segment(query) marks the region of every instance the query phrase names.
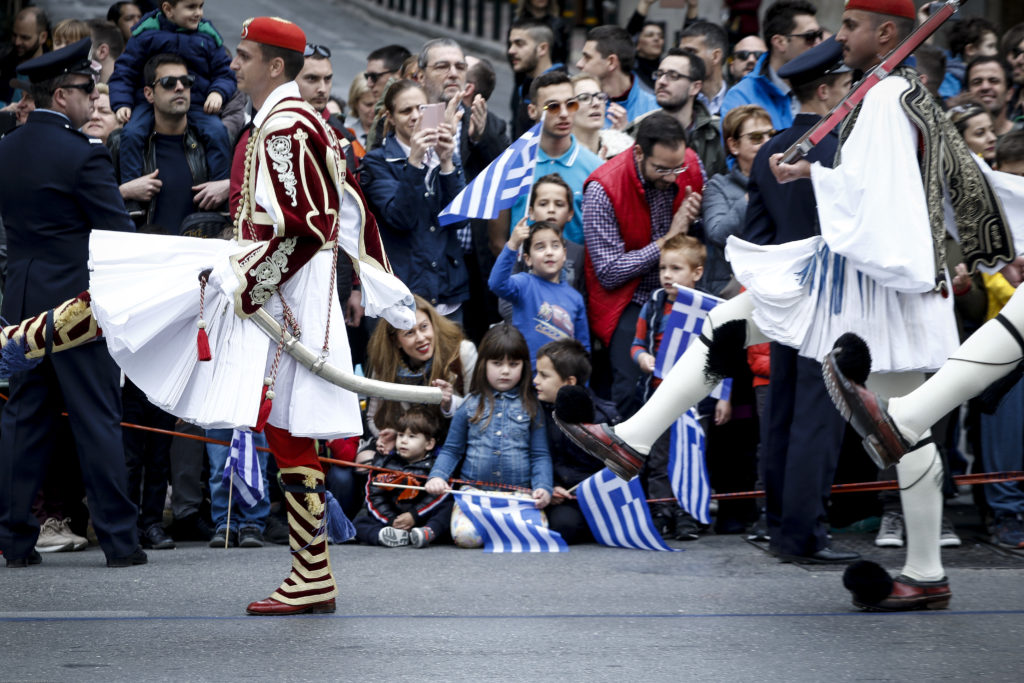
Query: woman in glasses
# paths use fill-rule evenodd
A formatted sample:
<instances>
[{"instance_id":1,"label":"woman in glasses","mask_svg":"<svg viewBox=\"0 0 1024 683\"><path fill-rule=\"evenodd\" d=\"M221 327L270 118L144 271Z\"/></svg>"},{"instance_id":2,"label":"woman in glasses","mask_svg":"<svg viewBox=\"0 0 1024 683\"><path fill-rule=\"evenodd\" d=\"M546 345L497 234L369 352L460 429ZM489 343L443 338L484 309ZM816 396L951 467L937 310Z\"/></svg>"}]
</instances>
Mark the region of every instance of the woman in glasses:
<instances>
[{"instance_id":1,"label":"woman in glasses","mask_svg":"<svg viewBox=\"0 0 1024 683\"><path fill-rule=\"evenodd\" d=\"M703 216L706 244L708 252L705 268L704 285L710 293L727 298L738 293L738 287L727 287L733 279L730 267L724 256L725 243L730 235L739 235L743 228L748 199L747 190L748 180L755 156L764 143L775 134L769 114L762 107L755 105L742 105L729 111L722 123L724 141L733 164L729 173L712 176L706 186L703 205Z\"/></svg>"},{"instance_id":2,"label":"woman in glasses","mask_svg":"<svg viewBox=\"0 0 1024 683\"><path fill-rule=\"evenodd\" d=\"M458 233L466 221L441 226L437 216L466 186L460 163L456 165L454 125L448 116L438 125L423 125L427 98L422 86L405 78L392 84L385 93L383 100L386 119L385 135L382 145L366 153L361 168L361 185L378 221L381 237L394 272L409 289L431 303L441 314L458 323L462 322L461 304L469 298L469 278Z\"/></svg>"},{"instance_id":3,"label":"woman in glasses","mask_svg":"<svg viewBox=\"0 0 1024 683\"><path fill-rule=\"evenodd\" d=\"M634 141L630 136L621 131L604 127L608 95L601 90L598 78L586 73L581 73L572 78L576 101L580 104L573 121L573 134L581 145L588 148L602 159L607 159L630 147Z\"/></svg>"}]
</instances>

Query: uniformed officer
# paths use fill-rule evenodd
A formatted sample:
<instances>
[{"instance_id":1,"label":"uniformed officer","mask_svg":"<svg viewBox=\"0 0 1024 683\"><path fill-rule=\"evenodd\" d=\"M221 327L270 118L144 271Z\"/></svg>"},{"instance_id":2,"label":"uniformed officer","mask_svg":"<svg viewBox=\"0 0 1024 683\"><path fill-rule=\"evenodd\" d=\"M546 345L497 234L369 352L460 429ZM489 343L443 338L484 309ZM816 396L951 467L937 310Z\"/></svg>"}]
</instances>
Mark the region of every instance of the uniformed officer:
<instances>
[{"instance_id":1,"label":"uniformed officer","mask_svg":"<svg viewBox=\"0 0 1024 683\"><path fill-rule=\"evenodd\" d=\"M775 342L771 343L771 379L763 429L762 465L766 495L767 530L772 551L786 559L801 563L843 563L858 559L858 554L829 548L824 510L836 468L845 426L841 417L830 403L822 384L820 363L798 355L797 350ZM786 64L779 75L788 79L801 105L792 125L767 142L759 151L752 167L748 188L749 200L743 239L759 244L781 244L820 235L813 189L808 179L779 185L768 166L771 155L786 150L816 124L850 90L851 70L842 64L842 47L832 39ZM831 168L838 145L838 137L833 131L805 157Z\"/></svg>"},{"instance_id":2,"label":"uniformed officer","mask_svg":"<svg viewBox=\"0 0 1024 683\"><path fill-rule=\"evenodd\" d=\"M9 264L2 314L6 320L20 320L56 306L88 289L88 242L91 229L134 230L115 182L110 156L102 144L77 131L89 118L97 96L94 71L89 56L91 40L86 39L22 64L19 70L30 82L37 108L24 125L0 141L0 210L7 231ZM40 487L49 458L55 450L56 424L66 409L76 444L95 532L110 568L144 564L148 559L139 546L136 527L137 511L127 494L127 475L120 428L121 414L119 371L102 343L90 343L59 355L47 356L39 366L11 377L9 400L3 408L0 439L0 543L8 568L39 564L42 558L34 549L40 526L31 511L31 504Z\"/></svg>"}]
</instances>

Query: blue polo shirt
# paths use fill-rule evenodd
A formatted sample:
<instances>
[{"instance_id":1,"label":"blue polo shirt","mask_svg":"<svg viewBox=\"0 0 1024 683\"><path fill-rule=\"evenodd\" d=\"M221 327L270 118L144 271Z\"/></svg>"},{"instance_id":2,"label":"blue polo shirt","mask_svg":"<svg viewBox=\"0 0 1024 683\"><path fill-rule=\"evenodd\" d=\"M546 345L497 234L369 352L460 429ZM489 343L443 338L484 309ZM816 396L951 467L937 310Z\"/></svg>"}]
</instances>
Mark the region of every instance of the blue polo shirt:
<instances>
[{"instance_id":1,"label":"blue polo shirt","mask_svg":"<svg viewBox=\"0 0 1024 683\"><path fill-rule=\"evenodd\" d=\"M594 153L579 144L573 135L570 148L560 157L551 158L539 147L534 177L534 181L548 174L557 173L569 186L573 193L573 217L563 230L563 237L579 244L583 243L582 211L583 187L586 179L603 161ZM527 203L527 196L523 195L517 199L511 210L510 231L526 213Z\"/></svg>"}]
</instances>

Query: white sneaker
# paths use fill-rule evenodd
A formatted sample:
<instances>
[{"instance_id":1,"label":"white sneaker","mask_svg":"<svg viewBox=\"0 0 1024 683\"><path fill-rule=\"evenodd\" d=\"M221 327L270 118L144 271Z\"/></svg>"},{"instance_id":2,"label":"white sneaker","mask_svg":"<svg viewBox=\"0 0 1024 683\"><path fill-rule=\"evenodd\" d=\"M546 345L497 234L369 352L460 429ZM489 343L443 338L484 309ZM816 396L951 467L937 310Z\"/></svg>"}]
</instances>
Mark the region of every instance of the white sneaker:
<instances>
[{"instance_id":1,"label":"white sneaker","mask_svg":"<svg viewBox=\"0 0 1024 683\"><path fill-rule=\"evenodd\" d=\"M85 549L89 544L88 539L73 532L70 527L70 518L66 518L60 522L60 531L64 536L73 541L74 545L73 550L78 551Z\"/></svg>"},{"instance_id":2,"label":"white sneaker","mask_svg":"<svg viewBox=\"0 0 1024 683\"><path fill-rule=\"evenodd\" d=\"M50 518L45 520L41 528L35 547L36 551L42 553L62 552L74 550L74 541L63 534L61 528L61 522L55 518Z\"/></svg>"},{"instance_id":3,"label":"white sneaker","mask_svg":"<svg viewBox=\"0 0 1024 683\"><path fill-rule=\"evenodd\" d=\"M875 540L876 547L890 547L895 548L904 546L904 522L902 513L898 512L885 512L882 517L879 531Z\"/></svg>"},{"instance_id":4,"label":"white sneaker","mask_svg":"<svg viewBox=\"0 0 1024 683\"><path fill-rule=\"evenodd\" d=\"M379 541L382 545L390 547L400 547L409 545L409 532L405 530L401 530L388 526L381 529L378 536Z\"/></svg>"},{"instance_id":5,"label":"white sneaker","mask_svg":"<svg viewBox=\"0 0 1024 683\"><path fill-rule=\"evenodd\" d=\"M952 524L947 517L943 514L941 528L940 539L939 543L940 547L957 547L961 546L962 542L960 538L957 534Z\"/></svg>"}]
</instances>

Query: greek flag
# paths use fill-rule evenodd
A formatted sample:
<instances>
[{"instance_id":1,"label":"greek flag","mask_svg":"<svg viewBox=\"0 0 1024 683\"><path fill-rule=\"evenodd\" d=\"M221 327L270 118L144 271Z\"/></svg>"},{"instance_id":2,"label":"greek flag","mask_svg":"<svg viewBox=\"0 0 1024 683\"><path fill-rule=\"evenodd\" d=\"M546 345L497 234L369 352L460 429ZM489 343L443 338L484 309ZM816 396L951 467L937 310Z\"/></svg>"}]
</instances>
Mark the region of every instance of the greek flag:
<instances>
[{"instance_id":1,"label":"greek flag","mask_svg":"<svg viewBox=\"0 0 1024 683\"><path fill-rule=\"evenodd\" d=\"M502 209L511 208L518 197L528 193L532 183L541 133L541 123L538 123L510 145L458 194L455 199L437 215L442 226L472 218L494 219Z\"/></svg>"},{"instance_id":2,"label":"greek flag","mask_svg":"<svg viewBox=\"0 0 1024 683\"><path fill-rule=\"evenodd\" d=\"M604 468L580 484L576 492L577 499L595 538L599 543L606 546L658 551L677 551L667 545L654 527L644 493L637 477L626 483L608 469Z\"/></svg>"},{"instance_id":3,"label":"greek flag","mask_svg":"<svg viewBox=\"0 0 1024 683\"><path fill-rule=\"evenodd\" d=\"M231 445L222 478L223 483L231 485L233 471L234 473L233 482L235 494L240 498L245 507L251 508L264 498L263 478L257 453L253 441L252 431L234 429L232 436Z\"/></svg>"},{"instance_id":4,"label":"greek flag","mask_svg":"<svg viewBox=\"0 0 1024 683\"><path fill-rule=\"evenodd\" d=\"M710 524L710 502L711 490L708 479L705 460L705 434L694 408L690 408L671 426L669 457L668 467L672 489L681 507L702 524Z\"/></svg>"},{"instance_id":5,"label":"greek flag","mask_svg":"<svg viewBox=\"0 0 1024 683\"><path fill-rule=\"evenodd\" d=\"M703 324L708 312L723 300L708 294L681 286L677 286L678 294L671 311L665 322L665 331L656 357L654 375L662 380L692 342L700 336Z\"/></svg>"},{"instance_id":6,"label":"greek flag","mask_svg":"<svg viewBox=\"0 0 1024 683\"><path fill-rule=\"evenodd\" d=\"M540 510L535 507L532 500L478 495L467 491L453 491L461 511L472 523L484 542L484 552L496 553L549 552L568 552L568 547L561 535L543 526Z\"/></svg>"}]
</instances>

